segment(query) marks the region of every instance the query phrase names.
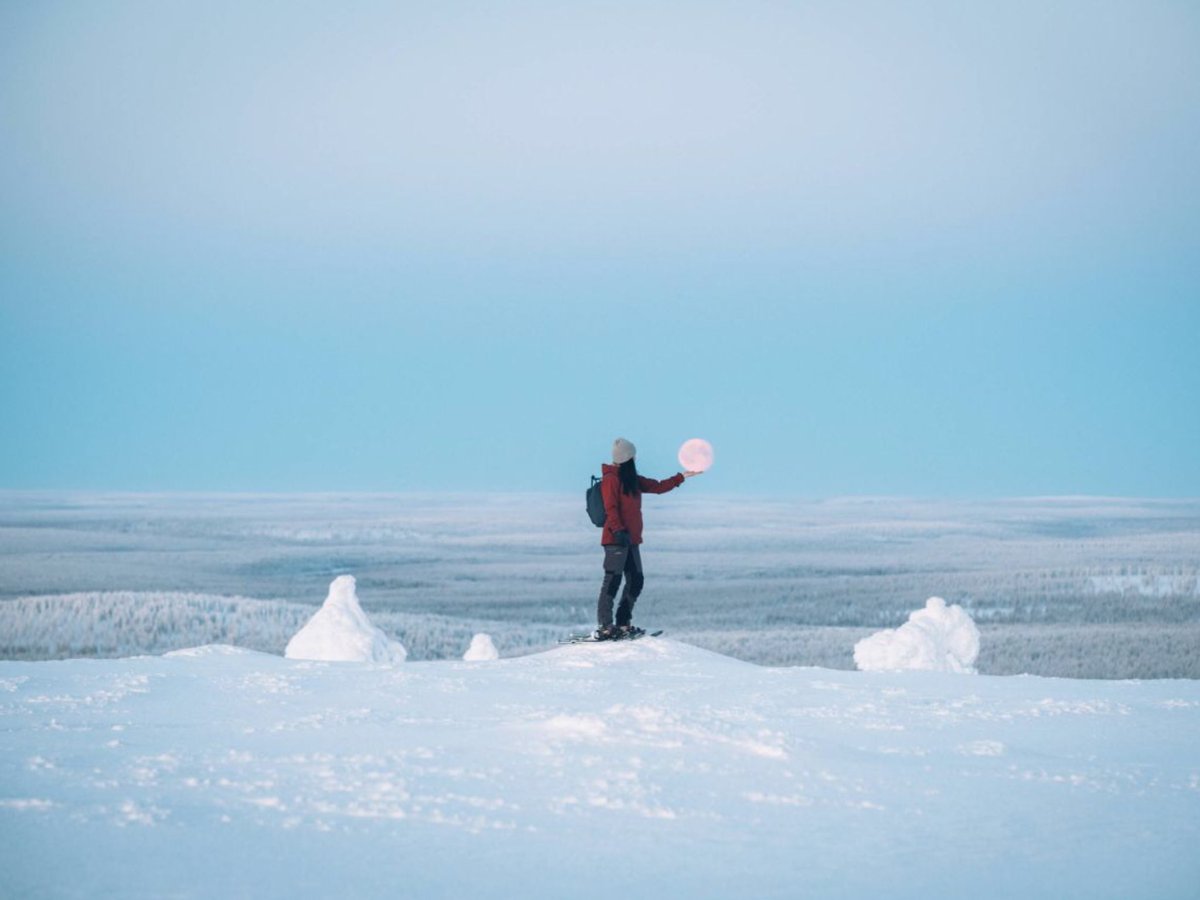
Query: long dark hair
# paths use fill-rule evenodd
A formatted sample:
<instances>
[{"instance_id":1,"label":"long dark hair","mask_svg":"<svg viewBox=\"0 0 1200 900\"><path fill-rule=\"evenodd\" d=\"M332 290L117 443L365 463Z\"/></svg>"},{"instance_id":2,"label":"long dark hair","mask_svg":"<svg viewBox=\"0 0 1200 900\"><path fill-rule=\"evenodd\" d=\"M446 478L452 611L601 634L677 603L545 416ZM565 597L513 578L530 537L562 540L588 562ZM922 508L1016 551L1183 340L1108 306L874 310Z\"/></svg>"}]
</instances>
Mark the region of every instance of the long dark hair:
<instances>
[{"instance_id":1,"label":"long dark hair","mask_svg":"<svg viewBox=\"0 0 1200 900\"><path fill-rule=\"evenodd\" d=\"M638 480L638 475L634 459L631 458L618 466L618 475L624 495L636 495L640 493L640 488Z\"/></svg>"}]
</instances>

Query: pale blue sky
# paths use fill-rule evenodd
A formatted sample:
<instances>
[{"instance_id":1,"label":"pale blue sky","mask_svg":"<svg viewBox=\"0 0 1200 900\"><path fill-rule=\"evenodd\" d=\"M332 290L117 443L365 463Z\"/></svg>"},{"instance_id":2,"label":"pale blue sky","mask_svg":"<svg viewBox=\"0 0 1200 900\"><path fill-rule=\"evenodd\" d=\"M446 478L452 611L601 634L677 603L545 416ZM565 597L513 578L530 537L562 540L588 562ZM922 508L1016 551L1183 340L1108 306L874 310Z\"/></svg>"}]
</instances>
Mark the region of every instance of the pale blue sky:
<instances>
[{"instance_id":1,"label":"pale blue sky","mask_svg":"<svg viewBox=\"0 0 1200 900\"><path fill-rule=\"evenodd\" d=\"M1200 494L1200 6L1188 2L940 3L317 4L151 3L3 5L0 18L0 487L131 489L582 489L618 433L636 441L647 474L669 474L684 438L708 437L718 458L702 489L803 495Z\"/></svg>"}]
</instances>

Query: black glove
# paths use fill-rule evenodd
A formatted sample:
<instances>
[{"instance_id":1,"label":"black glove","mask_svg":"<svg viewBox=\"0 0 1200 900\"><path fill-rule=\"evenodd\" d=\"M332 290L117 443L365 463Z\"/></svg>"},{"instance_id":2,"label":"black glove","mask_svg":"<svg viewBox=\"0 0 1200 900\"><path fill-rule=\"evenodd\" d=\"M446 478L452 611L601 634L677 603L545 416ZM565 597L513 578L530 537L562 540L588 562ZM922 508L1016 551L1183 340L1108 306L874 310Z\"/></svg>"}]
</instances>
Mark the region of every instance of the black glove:
<instances>
[{"instance_id":1,"label":"black glove","mask_svg":"<svg viewBox=\"0 0 1200 900\"><path fill-rule=\"evenodd\" d=\"M617 545L621 547L626 548L630 546L631 542L630 536L627 530L623 529L614 533L614 538Z\"/></svg>"}]
</instances>

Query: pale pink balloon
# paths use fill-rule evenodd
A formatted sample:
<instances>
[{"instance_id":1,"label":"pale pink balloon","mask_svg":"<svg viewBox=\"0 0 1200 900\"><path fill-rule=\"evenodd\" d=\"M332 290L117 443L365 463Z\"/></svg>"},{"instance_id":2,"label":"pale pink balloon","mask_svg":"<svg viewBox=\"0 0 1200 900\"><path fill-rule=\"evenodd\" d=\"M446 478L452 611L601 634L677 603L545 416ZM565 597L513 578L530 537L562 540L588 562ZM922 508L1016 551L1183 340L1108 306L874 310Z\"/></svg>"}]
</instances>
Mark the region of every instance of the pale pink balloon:
<instances>
[{"instance_id":1,"label":"pale pink balloon","mask_svg":"<svg viewBox=\"0 0 1200 900\"><path fill-rule=\"evenodd\" d=\"M687 470L701 472L706 470L712 465L714 457L712 446L705 439L695 438L687 441L681 446L678 455L679 463Z\"/></svg>"}]
</instances>

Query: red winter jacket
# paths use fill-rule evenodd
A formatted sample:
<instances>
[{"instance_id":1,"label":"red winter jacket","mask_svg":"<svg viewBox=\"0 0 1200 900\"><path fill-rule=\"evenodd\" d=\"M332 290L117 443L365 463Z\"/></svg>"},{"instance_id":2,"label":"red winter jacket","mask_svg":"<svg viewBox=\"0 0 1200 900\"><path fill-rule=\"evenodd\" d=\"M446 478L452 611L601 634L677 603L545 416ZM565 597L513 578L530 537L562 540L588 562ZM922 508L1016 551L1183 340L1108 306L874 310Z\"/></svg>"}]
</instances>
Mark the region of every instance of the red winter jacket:
<instances>
[{"instance_id":1,"label":"red winter jacket","mask_svg":"<svg viewBox=\"0 0 1200 900\"><path fill-rule=\"evenodd\" d=\"M602 469L602 493L606 514L601 543L605 545L616 544L615 533L622 530L628 531L632 545L642 544L643 521L641 510L641 494L627 495L622 491L617 465L603 464ZM661 481L639 476L638 480L641 492L660 494L673 490L684 482L684 476L680 473L668 479Z\"/></svg>"}]
</instances>

